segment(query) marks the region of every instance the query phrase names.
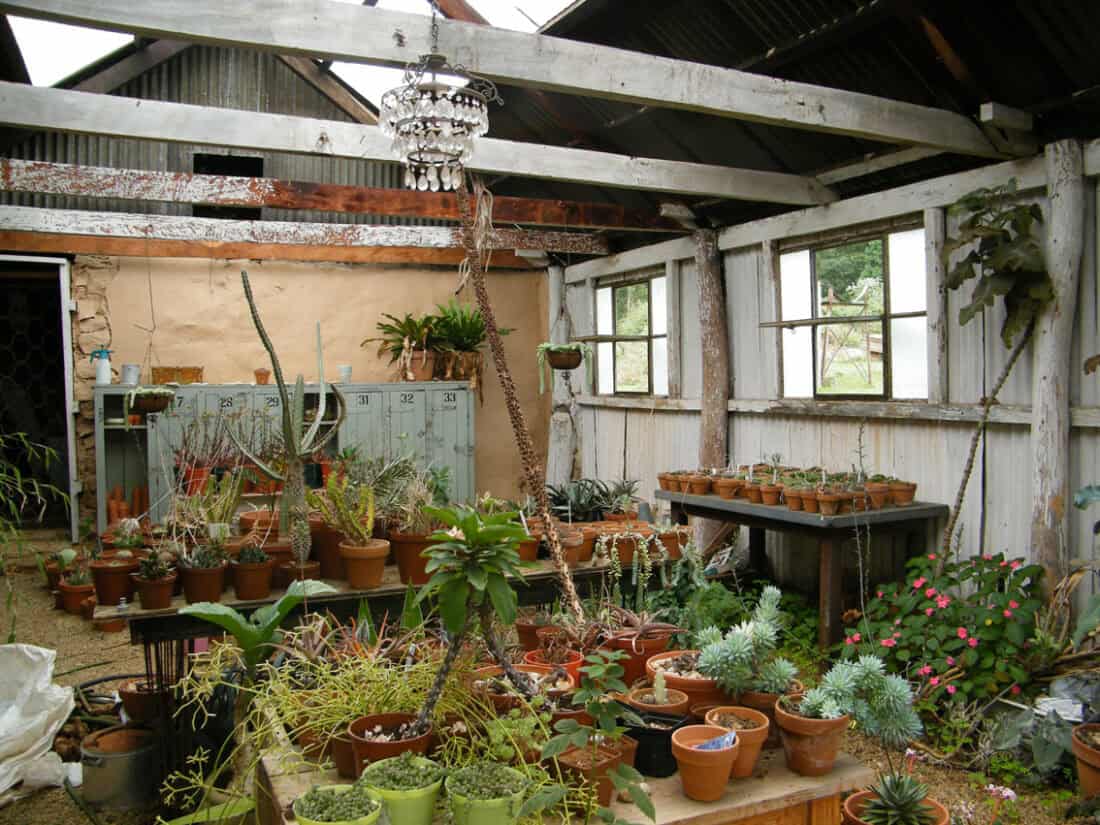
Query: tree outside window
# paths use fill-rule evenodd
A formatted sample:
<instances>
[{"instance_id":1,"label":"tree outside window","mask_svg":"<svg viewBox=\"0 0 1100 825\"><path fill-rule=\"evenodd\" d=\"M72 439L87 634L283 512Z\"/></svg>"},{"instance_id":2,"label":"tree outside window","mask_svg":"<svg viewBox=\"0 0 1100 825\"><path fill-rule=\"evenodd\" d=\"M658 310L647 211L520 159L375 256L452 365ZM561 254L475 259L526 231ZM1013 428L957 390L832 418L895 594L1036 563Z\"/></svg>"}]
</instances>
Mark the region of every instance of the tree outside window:
<instances>
[{"instance_id":1,"label":"tree outside window","mask_svg":"<svg viewBox=\"0 0 1100 825\"><path fill-rule=\"evenodd\" d=\"M598 393L605 394L668 395L668 356L666 290L667 278L662 276L600 287L596 291L596 364Z\"/></svg>"}]
</instances>

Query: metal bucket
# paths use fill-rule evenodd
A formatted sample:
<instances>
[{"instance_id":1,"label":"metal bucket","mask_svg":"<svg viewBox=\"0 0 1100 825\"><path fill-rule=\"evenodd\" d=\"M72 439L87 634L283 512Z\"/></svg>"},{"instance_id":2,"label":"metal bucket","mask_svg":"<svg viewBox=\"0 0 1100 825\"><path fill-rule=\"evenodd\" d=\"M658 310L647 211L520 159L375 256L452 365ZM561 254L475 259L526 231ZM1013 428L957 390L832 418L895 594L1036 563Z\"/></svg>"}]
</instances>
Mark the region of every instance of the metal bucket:
<instances>
[{"instance_id":1,"label":"metal bucket","mask_svg":"<svg viewBox=\"0 0 1100 825\"><path fill-rule=\"evenodd\" d=\"M141 368L141 364L123 364L121 374L120 383L124 385L132 385L137 386L140 382Z\"/></svg>"},{"instance_id":2,"label":"metal bucket","mask_svg":"<svg viewBox=\"0 0 1100 825\"><path fill-rule=\"evenodd\" d=\"M153 731L126 725L117 725L89 735L83 741L81 746L83 771L82 796L91 807L125 810L147 807L155 801L161 779L160 770L159 744Z\"/></svg>"}]
</instances>

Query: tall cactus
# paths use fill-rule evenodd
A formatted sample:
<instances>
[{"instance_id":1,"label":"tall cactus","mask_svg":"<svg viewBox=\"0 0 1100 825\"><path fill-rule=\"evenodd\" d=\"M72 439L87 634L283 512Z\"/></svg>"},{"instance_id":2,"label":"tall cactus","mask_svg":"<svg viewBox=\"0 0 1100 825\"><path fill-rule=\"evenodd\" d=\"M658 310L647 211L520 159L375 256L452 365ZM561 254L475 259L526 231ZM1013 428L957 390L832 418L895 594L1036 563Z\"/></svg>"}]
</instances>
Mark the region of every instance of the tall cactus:
<instances>
[{"instance_id":1,"label":"tall cactus","mask_svg":"<svg viewBox=\"0 0 1100 825\"><path fill-rule=\"evenodd\" d=\"M319 405L314 421L306 429L304 413L305 396L303 375L297 376L293 399L289 394L278 357L258 313L247 272L242 270L242 283L252 320L263 345L269 356L281 401L283 438L286 466L283 473L278 473L250 452L238 439L230 427L230 433L239 450L268 477L284 483L280 519L281 529L285 528L289 535L294 558L300 566L308 560L311 550L311 541L304 469L305 460L324 447L335 435L346 414L346 402L339 389L333 385L337 409L337 421L324 435L319 432L325 414L327 392L324 375L320 322L316 326L318 368L320 387Z\"/></svg>"}]
</instances>

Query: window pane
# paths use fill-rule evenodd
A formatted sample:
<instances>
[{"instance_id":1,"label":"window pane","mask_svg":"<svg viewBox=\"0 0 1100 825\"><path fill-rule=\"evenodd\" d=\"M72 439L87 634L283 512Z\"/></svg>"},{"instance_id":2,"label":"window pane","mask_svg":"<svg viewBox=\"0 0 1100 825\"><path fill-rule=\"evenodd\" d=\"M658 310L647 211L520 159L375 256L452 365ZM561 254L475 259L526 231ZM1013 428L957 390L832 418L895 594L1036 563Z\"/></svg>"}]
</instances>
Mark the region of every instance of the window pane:
<instances>
[{"instance_id":1,"label":"window pane","mask_svg":"<svg viewBox=\"0 0 1100 825\"><path fill-rule=\"evenodd\" d=\"M613 289L609 287L597 289L596 294L597 326L596 332L600 335L613 335L612 297Z\"/></svg>"},{"instance_id":2,"label":"window pane","mask_svg":"<svg viewBox=\"0 0 1100 825\"><path fill-rule=\"evenodd\" d=\"M802 251L780 255L781 298L782 302L780 320L803 320L811 318L812 294L810 272L810 250Z\"/></svg>"},{"instance_id":3,"label":"window pane","mask_svg":"<svg viewBox=\"0 0 1100 825\"><path fill-rule=\"evenodd\" d=\"M667 277L654 278L650 283L653 326L652 335L667 335L667 304L666 293Z\"/></svg>"},{"instance_id":4,"label":"window pane","mask_svg":"<svg viewBox=\"0 0 1100 825\"><path fill-rule=\"evenodd\" d=\"M613 344L609 343L598 343L597 348L597 360L598 394L614 394Z\"/></svg>"},{"instance_id":5,"label":"window pane","mask_svg":"<svg viewBox=\"0 0 1100 825\"><path fill-rule=\"evenodd\" d=\"M883 313L883 244L880 238L815 251L815 271L818 288L818 316L824 318L840 316L867 315L879 315Z\"/></svg>"},{"instance_id":6,"label":"window pane","mask_svg":"<svg viewBox=\"0 0 1100 825\"><path fill-rule=\"evenodd\" d=\"M925 311L927 306L924 229L919 229L893 233L888 238L889 254L890 300L892 313Z\"/></svg>"},{"instance_id":7,"label":"window pane","mask_svg":"<svg viewBox=\"0 0 1100 825\"><path fill-rule=\"evenodd\" d=\"M648 333L649 325L649 284L647 282L614 288L615 335L643 335Z\"/></svg>"},{"instance_id":8,"label":"window pane","mask_svg":"<svg viewBox=\"0 0 1100 825\"><path fill-rule=\"evenodd\" d=\"M891 321L890 334L892 397L902 399L927 399L928 393L927 317L899 318Z\"/></svg>"},{"instance_id":9,"label":"window pane","mask_svg":"<svg viewBox=\"0 0 1100 825\"><path fill-rule=\"evenodd\" d=\"M649 393L648 368L648 344L644 341L635 341L623 342L615 342L615 392L634 392Z\"/></svg>"},{"instance_id":10,"label":"window pane","mask_svg":"<svg viewBox=\"0 0 1100 825\"><path fill-rule=\"evenodd\" d=\"M817 394L830 395L883 394L883 347L882 324L878 322L825 325L817 327Z\"/></svg>"},{"instance_id":11,"label":"window pane","mask_svg":"<svg viewBox=\"0 0 1100 825\"><path fill-rule=\"evenodd\" d=\"M653 363L653 395L668 396L668 338L657 338L652 341Z\"/></svg>"},{"instance_id":12,"label":"window pane","mask_svg":"<svg viewBox=\"0 0 1100 825\"><path fill-rule=\"evenodd\" d=\"M787 398L809 398L813 396L813 377L812 330L809 326L782 330L783 362L783 395ZM809 295L808 288L805 294Z\"/></svg>"}]
</instances>

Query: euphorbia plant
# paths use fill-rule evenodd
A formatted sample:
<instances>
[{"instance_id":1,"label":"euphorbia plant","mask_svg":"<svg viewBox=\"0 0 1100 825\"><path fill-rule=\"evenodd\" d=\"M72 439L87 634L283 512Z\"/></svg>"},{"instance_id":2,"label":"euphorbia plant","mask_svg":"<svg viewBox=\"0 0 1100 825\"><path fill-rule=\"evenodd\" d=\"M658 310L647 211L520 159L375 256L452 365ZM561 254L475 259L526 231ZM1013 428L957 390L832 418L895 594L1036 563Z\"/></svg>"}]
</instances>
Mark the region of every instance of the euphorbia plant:
<instances>
[{"instance_id":1,"label":"euphorbia plant","mask_svg":"<svg viewBox=\"0 0 1100 825\"><path fill-rule=\"evenodd\" d=\"M329 476L323 495L311 490L306 493L308 503L312 509L318 511L327 526L342 533L348 541L358 545L366 545L372 540L375 516L374 489L364 484L353 483L347 476L338 476L334 473Z\"/></svg>"}]
</instances>

